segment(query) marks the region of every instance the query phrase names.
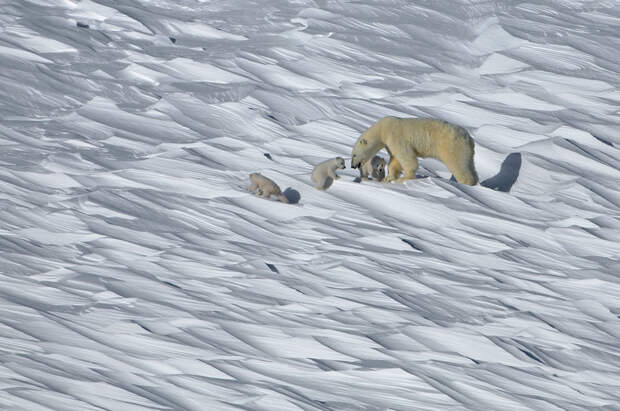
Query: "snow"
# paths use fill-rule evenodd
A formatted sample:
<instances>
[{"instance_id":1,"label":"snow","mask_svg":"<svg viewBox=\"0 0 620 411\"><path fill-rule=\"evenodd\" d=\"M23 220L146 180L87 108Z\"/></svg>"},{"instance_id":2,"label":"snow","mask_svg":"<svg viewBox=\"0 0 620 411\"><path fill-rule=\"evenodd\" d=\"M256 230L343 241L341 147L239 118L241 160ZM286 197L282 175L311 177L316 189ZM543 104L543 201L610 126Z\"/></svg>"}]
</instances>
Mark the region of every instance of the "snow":
<instances>
[{"instance_id":1,"label":"snow","mask_svg":"<svg viewBox=\"0 0 620 411\"><path fill-rule=\"evenodd\" d=\"M620 403L620 137L619 14L614 1L464 2L373 2L148 0L4 0L0 23L0 408L26 410L196 410L509 409L513 410L616 409ZM355 181L357 170L339 170L340 178L325 192L315 190L309 178L314 165L332 156L350 157L354 140L371 124L384 115L442 118L468 128L476 143L475 163L482 183L471 188L450 180L450 172L438 160L422 159L417 179L401 185ZM293 204L256 198L247 192L250 172L260 172L276 181Z\"/></svg>"}]
</instances>

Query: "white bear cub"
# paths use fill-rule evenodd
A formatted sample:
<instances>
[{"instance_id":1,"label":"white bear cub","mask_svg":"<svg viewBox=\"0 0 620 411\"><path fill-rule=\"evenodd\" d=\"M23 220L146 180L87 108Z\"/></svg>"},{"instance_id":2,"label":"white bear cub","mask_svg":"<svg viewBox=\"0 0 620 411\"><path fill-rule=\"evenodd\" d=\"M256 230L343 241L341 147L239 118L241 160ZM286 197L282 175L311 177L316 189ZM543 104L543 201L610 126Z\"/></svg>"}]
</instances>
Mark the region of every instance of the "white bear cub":
<instances>
[{"instance_id":1,"label":"white bear cub","mask_svg":"<svg viewBox=\"0 0 620 411\"><path fill-rule=\"evenodd\" d=\"M286 196L283 195L279 186L275 182L259 173L252 173L248 175L252 184L247 191L253 192L257 190L257 194L264 198L268 198L272 195L275 195L281 202L285 203L289 202Z\"/></svg>"},{"instance_id":2,"label":"white bear cub","mask_svg":"<svg viewBox=\"0 0 620 411\"><path fill-rule=\"evenodd\" d=\"M385 172L386 160L379 156L374 156L372 159L367 161L360 169L360 178L362 181L367 180L370 175L374 180L381 182L385 177Z\"/></svg>"},{"instance_id":3,"label":"white bear cub","mask_svg":"<svg viewBox=\"0 0 620 411\"><path fill-rule=\"evenodd\" d=\"M334 180L338 180L340 177L334 172L338 169L346 169L344 158L340 157L335 157L337 158L330 159L320 163L314 167L312 174L312 180L315 185L315 188L319 190L325 190L331 186Z\"/></svg>"}]
</instances>

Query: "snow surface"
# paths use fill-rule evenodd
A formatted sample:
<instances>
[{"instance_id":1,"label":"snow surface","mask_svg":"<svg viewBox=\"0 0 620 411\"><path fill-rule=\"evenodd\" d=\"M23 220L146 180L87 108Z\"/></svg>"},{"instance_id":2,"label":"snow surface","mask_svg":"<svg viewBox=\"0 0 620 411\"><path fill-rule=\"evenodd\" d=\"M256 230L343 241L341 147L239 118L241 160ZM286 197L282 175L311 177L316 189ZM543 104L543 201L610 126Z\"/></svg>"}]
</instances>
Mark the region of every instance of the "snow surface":
<instances>
[{"instance_id":1,"label":"snow surface","mask_svg":"<svg viewBox=\"0 0 620 411\"><path fill-rule=\"evenodd\" d=\"M55 0L0 0L0 409L15 410L353 410L578 410L620 410L620 8L617 1L495 1ZM417 180L401 185L353 182L357 172L348 168L326 193L313 189L309 178L313 165L331 156L348 156L358 134L383 115L439 117L467 127L476 141L476 163L482 183L474 188L454 183L442 163L423 159ZM262 200L247 193L249 173L258 171L278 182L294 204Z\"/></svg>"}]
</instances>

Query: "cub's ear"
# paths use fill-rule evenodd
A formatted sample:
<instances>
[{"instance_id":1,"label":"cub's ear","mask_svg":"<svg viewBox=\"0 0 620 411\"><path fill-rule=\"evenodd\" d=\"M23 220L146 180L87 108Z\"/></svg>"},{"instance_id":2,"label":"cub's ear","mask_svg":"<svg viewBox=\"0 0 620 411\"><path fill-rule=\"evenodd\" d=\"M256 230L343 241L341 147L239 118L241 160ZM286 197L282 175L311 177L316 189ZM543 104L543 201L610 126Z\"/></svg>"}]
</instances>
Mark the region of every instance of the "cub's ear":
<instances>
[{"instance_id":1,"label":"cub's ear","mask_svg":"<svg viewBox=\"0 0 620 411\"><path fill-rule=\"evenodd\" d=\"M368 142L364 139L362 139L360 140L361 144L362 144L366 145L367 143Z\"/></svg>"}]
</instances>

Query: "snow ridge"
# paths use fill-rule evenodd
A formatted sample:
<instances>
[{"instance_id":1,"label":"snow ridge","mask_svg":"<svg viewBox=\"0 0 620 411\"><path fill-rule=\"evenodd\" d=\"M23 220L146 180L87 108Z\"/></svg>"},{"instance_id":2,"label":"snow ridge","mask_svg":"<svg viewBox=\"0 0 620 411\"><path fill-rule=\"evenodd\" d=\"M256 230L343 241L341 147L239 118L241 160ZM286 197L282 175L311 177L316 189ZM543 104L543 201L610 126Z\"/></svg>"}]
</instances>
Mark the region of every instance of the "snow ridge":
<instances>
[{"instance_id":1,"label":"snow ridge","mask_svg":"<svg viewBox=\"0 0 620 411\"><path fill-rule=\"evenodd\" d=\"M0 370L0 408L26 410L263 410L488 409L539 410L616 409L620 403L620 220L619 11L614 2L596 1L519 3L466 1L320 2L165 0L7 0L0 2ZM327 192L316 192L309 179L313 165L336 154L347 158L358 134L383 115L439 117L466 127L475 139L479 187L459 186L440 162L422 159L418 179L399 186L353 182L357 172L348 168ZM261 200L247 194L248 173L258 171L275 180L295 204Z\"/></svg>"}]
</instances>

